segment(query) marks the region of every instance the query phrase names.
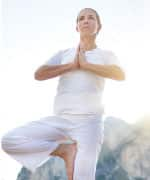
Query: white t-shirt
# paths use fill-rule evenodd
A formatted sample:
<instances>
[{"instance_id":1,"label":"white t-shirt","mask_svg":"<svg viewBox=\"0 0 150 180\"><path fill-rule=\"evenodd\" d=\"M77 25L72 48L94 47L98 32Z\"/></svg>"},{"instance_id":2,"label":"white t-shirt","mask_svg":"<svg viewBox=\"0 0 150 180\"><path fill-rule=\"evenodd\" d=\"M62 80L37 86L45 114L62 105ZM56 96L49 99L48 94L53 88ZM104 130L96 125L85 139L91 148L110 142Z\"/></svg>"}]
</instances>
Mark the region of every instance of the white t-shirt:
<instances>
[{"instance_id":1,"label":"white t-shirt","mask_svg":"<svg viewBox=\"0 0 150 180\"><path fill-rule=\"evenodd\" d=\"M102 96L104 88L105 78L95 74L89 71L79 70L75 70L63 74L59 77L59 81L57 89L57 93L55 97L54 104L54 113L57 115L62 115L62 116L66 114L77 115L88 115L103 114L104 109L102 103ZM104 65L114 64L119 65L119 63L116 57L113 52L100 49L101 48L95 48L95 49L88 51L85 52L86 60L94 64L100 64ZM69 62L74 61L75 54L76 52L76 48L72 48L62 51L60 51L57 53L47 61L46 62L47 65L54 65L65 64Z\"/></svg>"}]
</instances>

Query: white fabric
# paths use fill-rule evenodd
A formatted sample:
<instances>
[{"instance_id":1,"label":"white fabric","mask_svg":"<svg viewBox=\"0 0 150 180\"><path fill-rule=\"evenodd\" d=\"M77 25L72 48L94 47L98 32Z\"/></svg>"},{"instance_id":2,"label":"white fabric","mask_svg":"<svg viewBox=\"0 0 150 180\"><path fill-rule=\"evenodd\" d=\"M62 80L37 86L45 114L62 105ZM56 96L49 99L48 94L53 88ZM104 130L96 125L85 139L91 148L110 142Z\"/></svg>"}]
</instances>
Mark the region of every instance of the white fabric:
<instances>
[{"instance_id":1,"label":"white fabric","mask_svg":"<svg viewBox=\"0 0 150 180\"><path fill-rule=\"evenodd\" d=\"M54 104L54 112L56 116L51 116L43 118L37 121L34 121L14 129L2 137L2 149L27 168L33 172L35 172L36 168L42 165L50 156L49 154L55 150L60 143L70 140L76 140L78 148L75 160L74 179L72 180L95 180L96 163L97 161L103 139L103 122L102 117L103 111L102 98L101 98L104 87L104 83L105 79L99 76L89 72L80 70L76 70L64 74L60 77ZM93 50L85 53L87 61L97 64L118 64L118 61L113 53L97 48ZM76 49L72 48L64 51L60 51L57 53L46 62L47 65L55 65L64 64L74 60Z\"/></svg>"},{"instance_id":2,"label":"white fabric","mask_svg":"<svg viewBox=\"0 0 150 180\"><path fill-rule=\"evenodd\" d=\"M100 76L95 74L88 71L78 70L74 70L76 71L71 71L64 74L60 76L58 85L57 92L54 103L54 114L60 115L61 116L67 114L85 114L89 115L96 114L101 114L104 112L104 108L102 102L102 95L104 88L105 78L101 77ZM107 65L114 64L119 65L117 58L114 54L114 53L110 51L106 51L99 48L97 48L90 51L85 51L86 60L94 64L103 64ZM76 52L76 48L72 48L64 51L60 51L57 53L45 63L48 65L61 64L65 64L74 61L75 54Z\"/></svg>"},{"instance_id":3,"label":"white fabric","mask_svg":"<svg viewBox=\"0 0 150 180\"><path fill-rule=\"evenodd\" d=\"M95 180L96 163L97 163L99 153L101 149L101 145L103 141L103 121L102 116L96 115L90 118L85 115L80 116L76 116L68 115L66 119L65 118L61 118L57 116L51 116L40 119L41 120L31 122L23 126L16 128L5 135L2 139L2 149L6 152L12 157L34 173L36 169L44 163L51 157L49 154L56 149L59 144L69 140L73 141L77 141L77 152L74 164L74 180L84 180L82 179L91 180Z\"/></svg>"}]
</instances>

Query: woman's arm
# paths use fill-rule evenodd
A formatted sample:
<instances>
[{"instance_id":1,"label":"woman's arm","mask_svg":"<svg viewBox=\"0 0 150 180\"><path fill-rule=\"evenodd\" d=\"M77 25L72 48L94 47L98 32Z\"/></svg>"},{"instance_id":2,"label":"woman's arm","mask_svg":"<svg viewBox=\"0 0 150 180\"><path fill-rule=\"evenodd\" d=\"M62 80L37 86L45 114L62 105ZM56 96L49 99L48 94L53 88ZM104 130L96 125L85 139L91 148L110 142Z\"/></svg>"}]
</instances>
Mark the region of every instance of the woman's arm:
<instances>
[{"instance_id":1,"label":"woman's arm","mask_svg":"<svg viewBox=\"0 0 150 180\"><path fill-rule=\"evenodd\" d=\"M60 75L67 72L74 70L79 69L78 54L78 50L79 52L78 48L74 58L74 61L66 64L50 65L43 65L37 69L35 73L34 74L34 78L37 80L46 80Z\"/></svg>"},{"instance_id":2,"label":"woman's arm","mask_svg":"<svg viewBox=\"0 0 150 180\"><path fill-rule=\"evenodd\" d=\"M118 66L114 64L110 65L106 65L94 64L88 62L88 60L87 62L85 57L84 50L82 49L80 49L79 54L79 64L81 69L93 72L94 73L103 77L112 79L117 80L125 80L125 74L123 70Z\"/></svg>"},{"instance_id":3,"label":"woman's arm","mask_svg":"<svg viewBox=\"0 0 150 180\"><path fill-rule=\"evenodd\" d=\"M82 63L81 67L83 70L87 70L92 72L98 75L102 76L106 78L108 78L116 80L125 80L125 74L122 69L118 66L114 65L106 65L92 64L87 62L83 64Z\"/></svg>"},{"instance_id":4,"label":"woman's arm","mask_svg":"<svg viewBox=\"0 0 150 180\"><path fill-rule=\"evenodd\" d=\"M66 72L68 72L75 69L76 68L75 63L67 63L69 64L58 65L54 65L48 66L50 65L44 65L38 68L34 74L34 78L37 80L46 80L60 75Z\"/></svg>"}]
</instances>

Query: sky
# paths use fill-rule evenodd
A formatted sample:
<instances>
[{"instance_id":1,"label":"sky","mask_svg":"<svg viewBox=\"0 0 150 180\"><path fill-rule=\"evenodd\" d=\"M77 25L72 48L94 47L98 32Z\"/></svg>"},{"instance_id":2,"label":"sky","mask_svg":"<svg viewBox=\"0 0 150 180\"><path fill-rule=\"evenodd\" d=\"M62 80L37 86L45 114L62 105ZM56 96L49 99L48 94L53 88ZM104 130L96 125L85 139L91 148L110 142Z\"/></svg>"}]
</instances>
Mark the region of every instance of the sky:
<instances>
[{"instance_id":1,"label":"sky","mask_svg":"<svg viewBox=\"0 0 150 180\"><path fill-rule=\"evenodd\" d=\"M103 98L106 115L120 118L131 124L135 123L140 117L150 113L149 109L150 105L150 86L149 79L150 75L149 66L149 61L150 57L148 50L150 39L149 33L150 29L149 19L150 15L149 8L150 4L149 0L135 0L131 1L127 0L97 0L93 1L83 0L72 1L68 0L61 1L41 0L2 0L1 6L0 27L0 40L1 44L0 63L0 81L1 85L0 102L0 119L1 123L0 136L0 140L4 133L11 129L33 120L37 120L52 113L52 108L58 80L57 78L41 82L34 80L34 72L38 67L52 56L56 51L70 47L77 46L79 40L79 36L75 29L75 22L78 12L85 7L91 7L98 11L100 15L102 23L102 29L97 39L97 45L101 48L111 50L116 54L126 73L126 80L121 82L112 80L107 80ZM22 166L9 157L0 148L0 180L15 180L18 172Z\"/></svg>"}]
</instances>

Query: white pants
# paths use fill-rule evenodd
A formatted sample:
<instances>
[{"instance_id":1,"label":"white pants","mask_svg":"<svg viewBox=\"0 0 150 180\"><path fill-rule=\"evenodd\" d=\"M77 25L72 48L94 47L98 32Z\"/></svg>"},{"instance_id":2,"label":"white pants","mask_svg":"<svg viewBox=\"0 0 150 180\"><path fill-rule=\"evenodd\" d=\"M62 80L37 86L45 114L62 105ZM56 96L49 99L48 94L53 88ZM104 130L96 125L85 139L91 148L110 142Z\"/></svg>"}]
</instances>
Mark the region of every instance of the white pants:
<instances>
[{"instance_id":1,"label":"white pants","mask_svg":"<svg viewBox=\"0 0 150 180\"><path fill-rule=\"evenodd\" d=\"M101 115L95 115L91 117L84 115L80 116L68 115L64 117L55 116L51 116L43 118L37 121L33 121L22 126L14 129L3 136L2 141L2 147L4 151L32 172L35 172L36 168L40 166L50 158L50 154L57 148L59 144L63 143L68 140L77 141L77 152L74 163L74 173L73 180L95 180L96 165L103 140L103 121Z\"/></svg>"}]
</instances>

